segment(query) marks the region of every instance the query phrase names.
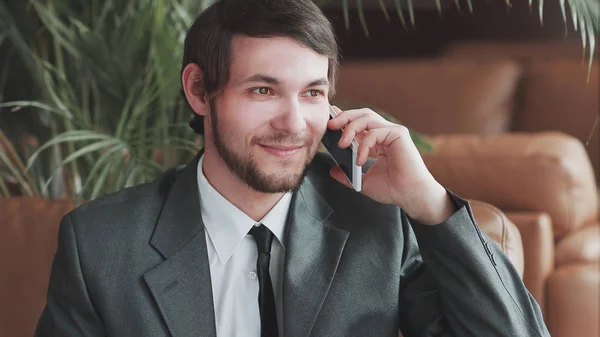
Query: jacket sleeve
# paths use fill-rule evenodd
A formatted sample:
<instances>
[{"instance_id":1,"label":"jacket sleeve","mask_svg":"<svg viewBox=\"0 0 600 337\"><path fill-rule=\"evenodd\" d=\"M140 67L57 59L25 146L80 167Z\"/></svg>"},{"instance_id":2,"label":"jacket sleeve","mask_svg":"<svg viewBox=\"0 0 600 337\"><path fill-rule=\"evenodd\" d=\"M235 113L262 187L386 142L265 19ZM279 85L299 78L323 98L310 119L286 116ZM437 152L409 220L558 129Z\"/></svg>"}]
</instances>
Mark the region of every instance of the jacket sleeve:
<instances>
[{"instance_id":1,"label":"jacket sleeve","mask_svg":"<svg viewBox=\"0 0 600 337\"><path fill-rule=\"evenodd\" d=\"M52 267L46 305L38 322L34 336L38 337L53 336L105 336L105 332L100 318L93 306L82 271L75 232L70 215L66 215L61 222L59 230L58 246Z\"/></svg>"},{"instance_id":2,"label":"jacket sleeve","mask_svg":"<svg viewBox=\"0 0 600 337\"><path fill-rule=\"evenodd\" d=\"M418 223L402 213L402 222L404 237L404 249L399 301L400 311L400 329L404 337L461 337L465 336L482 337L549 337L539 306L525 287L517 272L507 257L495 243L480 230L474 219L468 202L448 191L458 210L443 223L431 226Z\"/></svg>"}]
</instances>

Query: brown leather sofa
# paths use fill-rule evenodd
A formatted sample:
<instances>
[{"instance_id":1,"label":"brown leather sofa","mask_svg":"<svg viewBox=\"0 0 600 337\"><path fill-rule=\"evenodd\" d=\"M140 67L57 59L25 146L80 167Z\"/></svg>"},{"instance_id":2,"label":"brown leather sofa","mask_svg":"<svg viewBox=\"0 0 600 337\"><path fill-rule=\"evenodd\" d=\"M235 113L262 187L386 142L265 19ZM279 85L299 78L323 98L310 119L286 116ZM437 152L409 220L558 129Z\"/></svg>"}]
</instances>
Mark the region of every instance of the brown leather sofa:
<instances>
[{"instance_id":1,"label":"brown leather sofa","mask_svg":"<svg viewBox=\"0 0 600 337\"><path fill-rule=\"evenodd\" d=\"M63 215L72 209L74 205L72 201L64 199L43 199L16 197L14 198L0 198L0 272L0 336L23 337L32 336L38 319L46 302L46 297L52 261L56 251L58 235L58 226Z\"/></svg>"},{"instance_id":2,"label":"brown leather sofa","mask_svg":"<svg viewBox=\"0 0 600 337\"><path fill-rule=\"evenodd\" d=\"M581 45L576 52L568 51L561 45L487 45L466 45L449 49L448 55L426 60L368 62L347 62L342 65L336 99L357 106L368 105L392 115L409 127L426 134L436 150L424 156L427 165L437 179L448 188L467 198L480 200L497 206L518 226L523 239L525 260L524 282L541 306L552 337L599 337L600 242L598 181L598 129L594 133L589 144L585 145L598 112L598 62L595 61L590 80L586 83L587 67L581 63ZM559 51L554 57L546 54L554 48Z\"/></svg>"},{"instance_id":3,"label":"brown leather sofa","mask_svg":"<svg viewBox=\"0 0 600 337\"><path fill-rule=\"evenodd\" d=\"M13 198L0 198L0 256L0 269L2 273L0 277L0 336L21 337L32 336L38 319L45 304L51 264L57 245L58 226L63 215L70 211L74 204L69 200L55 200L35 198L17 197ZM479 201L471 201L475 218L482 230L492 238L509 257L519 274L523 276L523 249L521 237L517 228L506 216L495 207Z\"/></svg>"},{"instance_id":4,"label":"brown leather sofa","mask_svg":"<svg viewBox=\"0 0 600 337\"><path fill-rule=\"evenodd\" d=\"M591 164L580 141L563 133L547 132L536 134L515 134L488 136L434 136L431 140L436 149L435 153L425 156L426 163L436 178L444 185L462 195L486 201L499 207L519 227L524 243L525 265L524 280L529 290L544 309L545 318L552 336L559 337L574 336L573 332L578 330L577 337L598 337L600 271L598 265L600 254L600 226L598 222L598 195Z\"/></svg>"}]
</instances>

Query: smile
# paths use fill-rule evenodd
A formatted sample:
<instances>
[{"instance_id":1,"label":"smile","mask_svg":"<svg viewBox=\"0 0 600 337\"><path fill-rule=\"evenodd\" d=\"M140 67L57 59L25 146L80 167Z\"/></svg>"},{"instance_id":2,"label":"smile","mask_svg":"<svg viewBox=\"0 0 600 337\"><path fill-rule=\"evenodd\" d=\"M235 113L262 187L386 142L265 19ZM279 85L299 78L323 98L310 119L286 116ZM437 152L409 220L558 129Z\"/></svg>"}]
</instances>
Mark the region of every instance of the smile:
<instances>
[{"instance_id":1,"label":"smile","mask_svg":"<svg viewBox=\"0 0 600 337\"><path fill-rule=\"evenodd\" d=\"M283 158L288 157L294 156L296 154L304 147L302 146L288 146L272 145L274 146L266 145L261 145L263 144L259 145L267 152L275 156Z\"/></svg>"}]
</instances>

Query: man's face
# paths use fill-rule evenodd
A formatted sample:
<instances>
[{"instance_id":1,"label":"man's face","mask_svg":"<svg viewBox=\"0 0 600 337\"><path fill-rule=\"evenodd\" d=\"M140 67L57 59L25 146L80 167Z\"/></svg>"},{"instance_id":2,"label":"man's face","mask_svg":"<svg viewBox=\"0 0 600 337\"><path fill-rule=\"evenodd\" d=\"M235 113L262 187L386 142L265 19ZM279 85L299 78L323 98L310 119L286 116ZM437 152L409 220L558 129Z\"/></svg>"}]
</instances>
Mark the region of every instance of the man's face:
<instances>
[{"instance_id":1,"label":"man's face","mask_svg":"<svg viewBox=\"0 0 600 337\"><path fill-rule=\"evenodd\" d=\"M214 101L208 121L212 132L206 134L207 142L212 141L225 165L243 181L255 190L267 193L278 193L296 189L302 181L307 167L317 151L328 121L328 58L308 48L289 38L256 38L239 36L232 39L232 60L229 80L223 91Z\"/></svg>"}]
</instances>

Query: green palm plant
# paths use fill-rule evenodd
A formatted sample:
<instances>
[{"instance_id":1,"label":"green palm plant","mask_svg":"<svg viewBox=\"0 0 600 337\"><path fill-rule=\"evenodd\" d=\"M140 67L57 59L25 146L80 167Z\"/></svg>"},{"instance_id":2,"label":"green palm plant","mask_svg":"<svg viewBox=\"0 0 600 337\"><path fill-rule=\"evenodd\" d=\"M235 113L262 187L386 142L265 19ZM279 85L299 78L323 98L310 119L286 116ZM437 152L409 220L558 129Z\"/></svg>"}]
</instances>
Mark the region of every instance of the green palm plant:
<instances>
[{"instance_id":1,"label":"green palm plant","mask_svg":"<svg viewBox=\"0 0 600 337\"><path fill-rule=\"evenodd\" d=\"M0 195L18 194L47 197L66 197L78 200L90 200L122 188L150 180L168 168L188 161L201 146L200 140L187 125L192 113L179 96L179 70L184 36L195 15L215 0L124 0L120 1L98 0L31 0L20 2L0 2L0 47L7 45L25 66L36 90L37 101L0 102L0 108L12 114L33 109L49 132L47 136L26 137L10 135L10 128L3 125L0 130ZM598 0L560 0L566 24L568 7L575 28L581 32L584 48L589 47L591 60L598 26ZM393 7L403 23L414 23L413 0L394 0ZM349 23L350 0L314 0L319 6L341 1L346 27ZM369 34L363 14L362 0L354 0L364 31ZM421 149L428 150L428 145L418 133L413 132L413 139ZM389 18L387 1L379 0L385 15ZM4 74L0 72L0 91L6 83ZM434 0L440 10L440 0Z\"/></svg>"},{"instance_id":2,"label":"green palm plant","mask_svg":"<svg viewBox=\"0 0 600 337\"><path fill-rule=\"evenodd\" d=\"M124 187L145 182L172 165L189 159L199 148L192 130L186 125L191 113L179 97L179 69L181 58L181 46L186 30L199 8L196 1L149 0L145 1L29 1L27 12L39 21L39 38L24 35L25 29L15 29L17 22L5 24L8 37L21 55L26 56L25 63L37 87L41 89L39 102L23 101L4 103L0 106L17 110L27 107L35 107L46 118L54 136L46 141L30 156L23 159L4 137L4 152L0 150L0 162L4 168L3 175L17 182L23 195L80 197L89 200ZM0 18L10 20L12 16L5 6L0 8ZM40 160L44 151L53 151L52 162ZM47 173L44 177L30 178L35 171ZM8 192L5 180L0 186L4 194ZM49 188L54 181L59 188Z\"/></svg>"}]
</instances>

